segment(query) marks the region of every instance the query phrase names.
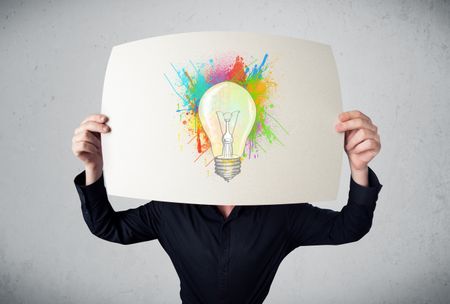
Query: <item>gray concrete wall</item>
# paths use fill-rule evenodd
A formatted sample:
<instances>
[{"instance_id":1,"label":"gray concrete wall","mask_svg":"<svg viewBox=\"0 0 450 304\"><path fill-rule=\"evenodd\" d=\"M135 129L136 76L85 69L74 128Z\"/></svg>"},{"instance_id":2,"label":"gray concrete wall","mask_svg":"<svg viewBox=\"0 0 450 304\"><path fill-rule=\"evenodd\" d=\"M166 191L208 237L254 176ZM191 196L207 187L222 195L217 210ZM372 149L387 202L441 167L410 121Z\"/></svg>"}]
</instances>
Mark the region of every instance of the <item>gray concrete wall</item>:
<instances>
[{"instance_id":1,"label":"gray concrete wall","mask_svg":"<svg viewBox=\"0 0 450 304\"><path fill-rule=\"evenodd\" d=\"M450 2L444 1L313 1L180 1L0 1L0 153L1 157L0 252L0 303L179 303L179 282L169 258L156 241L126 246L106 242L91 235L82 218L79 199L73 184L73 177L82 170L82 164L71 153L72 132L88 114L100 111L103 78L111 46L129 41L176 32L208 30L232 30L255 31L294 36L332 45L339 71L345 110L358 109L368 114L380 128L382 151L371 164L384 186L380 194L372 229L360 242L338 246L300 247L290 254L279 268L266 303L448 303L450 299L450 135ZM321 203L321 206L338 210L346 203L350 168L345 163L338 201ZM111 197L111 202L117 210L133 207L145 202Z\"/></svg>"}]
</instances>

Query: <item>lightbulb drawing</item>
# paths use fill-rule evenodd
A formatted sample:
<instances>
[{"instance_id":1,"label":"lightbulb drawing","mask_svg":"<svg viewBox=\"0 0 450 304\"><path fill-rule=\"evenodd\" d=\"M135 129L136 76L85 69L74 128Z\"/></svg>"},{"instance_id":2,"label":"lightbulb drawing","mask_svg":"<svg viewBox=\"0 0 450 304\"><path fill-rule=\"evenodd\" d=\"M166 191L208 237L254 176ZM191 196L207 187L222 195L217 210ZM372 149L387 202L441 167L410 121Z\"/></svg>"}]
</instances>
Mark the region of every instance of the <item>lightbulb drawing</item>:
<instances>
[{"instance_id":1,"label":"lightbulb drawing","mask_svg":"<svg viewBox=\"0 0 450 304\"><path fill-rule=\"evenodd\" d=\"M211 147L214 158L215 168L215 173L228 182L241 172L241 162L240 157L242 156L247 138L251 131L256 118L256 109L254 101L249 92L241 86L233 82L228 81L224 81L209 88L203 95L199 103L198 114L203 127L211 143Z\"/></svg>"}]
</instances>

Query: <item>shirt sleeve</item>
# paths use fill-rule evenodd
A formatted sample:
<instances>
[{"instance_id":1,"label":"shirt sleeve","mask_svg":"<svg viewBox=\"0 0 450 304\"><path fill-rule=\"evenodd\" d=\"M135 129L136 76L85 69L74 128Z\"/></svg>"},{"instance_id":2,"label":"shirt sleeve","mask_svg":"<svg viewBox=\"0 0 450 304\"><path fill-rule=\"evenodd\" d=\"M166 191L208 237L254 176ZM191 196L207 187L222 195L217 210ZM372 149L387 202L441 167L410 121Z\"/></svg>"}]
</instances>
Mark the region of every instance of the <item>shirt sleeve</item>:
<instances>
[{"instance_id":1,"label":"shirt sleeve","mask_svg":"<svg viewBox=\"0 0 450 304\"><path fill-rule=\"evenodd\" d=\"M152 201L139 207L121 211L114 211L108 199L107 192L104 184L103 171L100 178L90 185L86 185L85 180L85 169L74 178L74 183L81 201L81 207L83 218L89 229L95 236L108 241L126 245L151 240L158 238L161 215L161 206L159 201Z\"/></svg>"},{"instance_id":2,"label":"shirt sleeve","mask_svg":"<svg viewBox=\"0 0 450 304\"><path fill-rule=\"evenodd\" d=\"M339 211L317 207L307 203L291 204L288 209L288 219L290 244L291 250L299 246L316 245L337 245L347 243L354 242L362 238L370 229L372 225L372 221L378 195L383 185L379 181L375 174L369 166L368 174L369 186L363 186L356 183L350 176L350 186L347 204Z\"/></svg>"}]
</instances>

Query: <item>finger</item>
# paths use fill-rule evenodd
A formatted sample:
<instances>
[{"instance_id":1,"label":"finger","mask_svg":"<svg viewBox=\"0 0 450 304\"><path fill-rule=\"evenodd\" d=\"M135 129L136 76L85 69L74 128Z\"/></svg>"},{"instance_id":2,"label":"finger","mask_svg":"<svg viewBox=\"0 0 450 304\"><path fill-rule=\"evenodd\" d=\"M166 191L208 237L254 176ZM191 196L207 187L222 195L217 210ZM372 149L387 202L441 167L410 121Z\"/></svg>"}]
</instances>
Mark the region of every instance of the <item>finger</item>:
<instances>
[{"instance_id":1,"label":"finger","mask_svg":"<svg viewBox=\"0 0 450 304\"><path fill-rule=\"evenodd\" d=\"M93 134L100 134L98 133L93 133L89 131L85 130L75 135L72 140L73 143L82 141L86 141L91 143L92 144L98 149L100 150L101 146L101 142L99 138Z\"/></svg>"},{"instance_id":2,"label":"finger","mask_svg":"<svg viewBox=\"0 0 450 304\"><path fill-rule=\"evenodd\" d=\"M111 130L109 126L106 124L96 122L92 121L86 121L86 122L80 125L80 127L75 130L75 134L78 134L83 131L86 130L93 132L105 133L110 131Z\"/></svg>"},{"instance_id":3,"label":"finger","mask_svg":"<svg viewBox=\"0 0 450 304\"><path fill-rule=\"evenodd\" d=\"M73 150L75 155L78 156L83 152L92 153L94 154L99 152L96 147L92 144L88 142L83 141L81 142L77 142L73 144Z\"/></svg>"},{"instance_id":4,"label":"finger","mask_svg":"<svg viewBox=\"0 0 450 304\"><path fill-rule=\"evenodd\" d=\"M358 130L351 130L347 132L345 132L345 145L347 145L347 144L353 137Z\"/></svg>"},{"instance_id":5,"label":"finger","mask_svg":"<svg viewBox=\"0 0 450 304\"><path fill-rule=\"evenodd\" d=\"M362 142L367 139L373 139L378 140L377 135L374 131L367 129L358 129L352 137L347 143L345 148L348 150L352 150L356 145ZM354 131L356 130L351 130Z\"/></svg>"},{"instance_id":6,"label":"finger","mask_svg":"<svg viewBox=\"0 0 450 304\"><path fill-rule=\"evenodd\" d=\"M358 144L355 148L350 151L352 153L361 153L365 151L372 150L378 150L378 148L379 146L377 141L373 139L366 139L366 140Z\"/></svg>"},{"instance_id":7,"label":"finger","mask_svg":"<svg viewBox=\"0 0 450 304\"><path fill-rule=\"evenodd\" d=\"M339 120L343 122L344 121L345 121L356 118L360 118L368 120L370 123L371 121L371 119L366 115L360 111L358 110L353 110L351 111L343 112L339 114Z\"/></svg>"},{"instance_id":8,"label":"finger","mask_svg":"<svg viewBox=\"0 0 450 304\"><path fill-rule=\"evenodd\" d=\"M101 123L105 122L109 119L108 118L106 115L102 114L94 114L90 115L80 123L83 124L88 121L93 121Z\"/></svg>"},{"instance_id":9,"label":"finger","mask_svg":"<svg viewBox=\"0 0 450 304\"><path fill-rule=\"evenodd\" d=\"M357 154L360 160L368 163L370 161L377 155L378 151L374 150L367 150L363 152Z\"/></svg>"},{"instance_id":10,"label":"finger","mask_svg":"<svg viewBox=\"0 0 450 304\"><path fill-rule=\"evenodd\" d=\"M347 121L336 124L336 130L340 132L357 129L364 128L370 129L371 130L375 132L376 131L376 127L374 125L364 118L353 118L355 119L347 120Z\"/></svg>"}]
</instances>

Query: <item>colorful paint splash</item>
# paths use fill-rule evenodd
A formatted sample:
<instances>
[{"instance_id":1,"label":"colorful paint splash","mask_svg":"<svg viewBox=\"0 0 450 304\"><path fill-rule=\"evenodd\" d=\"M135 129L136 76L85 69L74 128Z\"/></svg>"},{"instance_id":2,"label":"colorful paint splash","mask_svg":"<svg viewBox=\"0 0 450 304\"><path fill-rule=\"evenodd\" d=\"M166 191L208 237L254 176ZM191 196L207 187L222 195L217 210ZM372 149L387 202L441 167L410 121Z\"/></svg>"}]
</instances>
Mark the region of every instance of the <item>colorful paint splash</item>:
<instances>
[{"instance_id":1,"label":"colorful paint splash","mask_svg":"<svg viewBox=\"0 0 450 304\"><path fill-rule=\"evenodd\" d=\"M242 56L225 56L220 58L212 59L205 63L195 64L190 60L190 69L184 67L179 69L171 65L177 76L177 80L172 82L166 74L164 75L172 88L180 99L176 111L180 113L180 121L191 137L188 144L195 140L196 149L199 154L196 160L208 150L211 146L207 135L202 127L198 113L198 107L202 96L211 86L224 81L231 81L243 86L250 94L255 102L256 110L256 120L248 137L242 158L257 158L259 149L264 150L259 141L264 138L270 143L277 141L282 144L275 133L271 123L277 123L283 131L287 132L269 112L274 106L271 96L277 85L272 78L272 73L269 67L268 54L266 54L259 64L254 61L246 64Z\"/></svg>"}]
</instances>

